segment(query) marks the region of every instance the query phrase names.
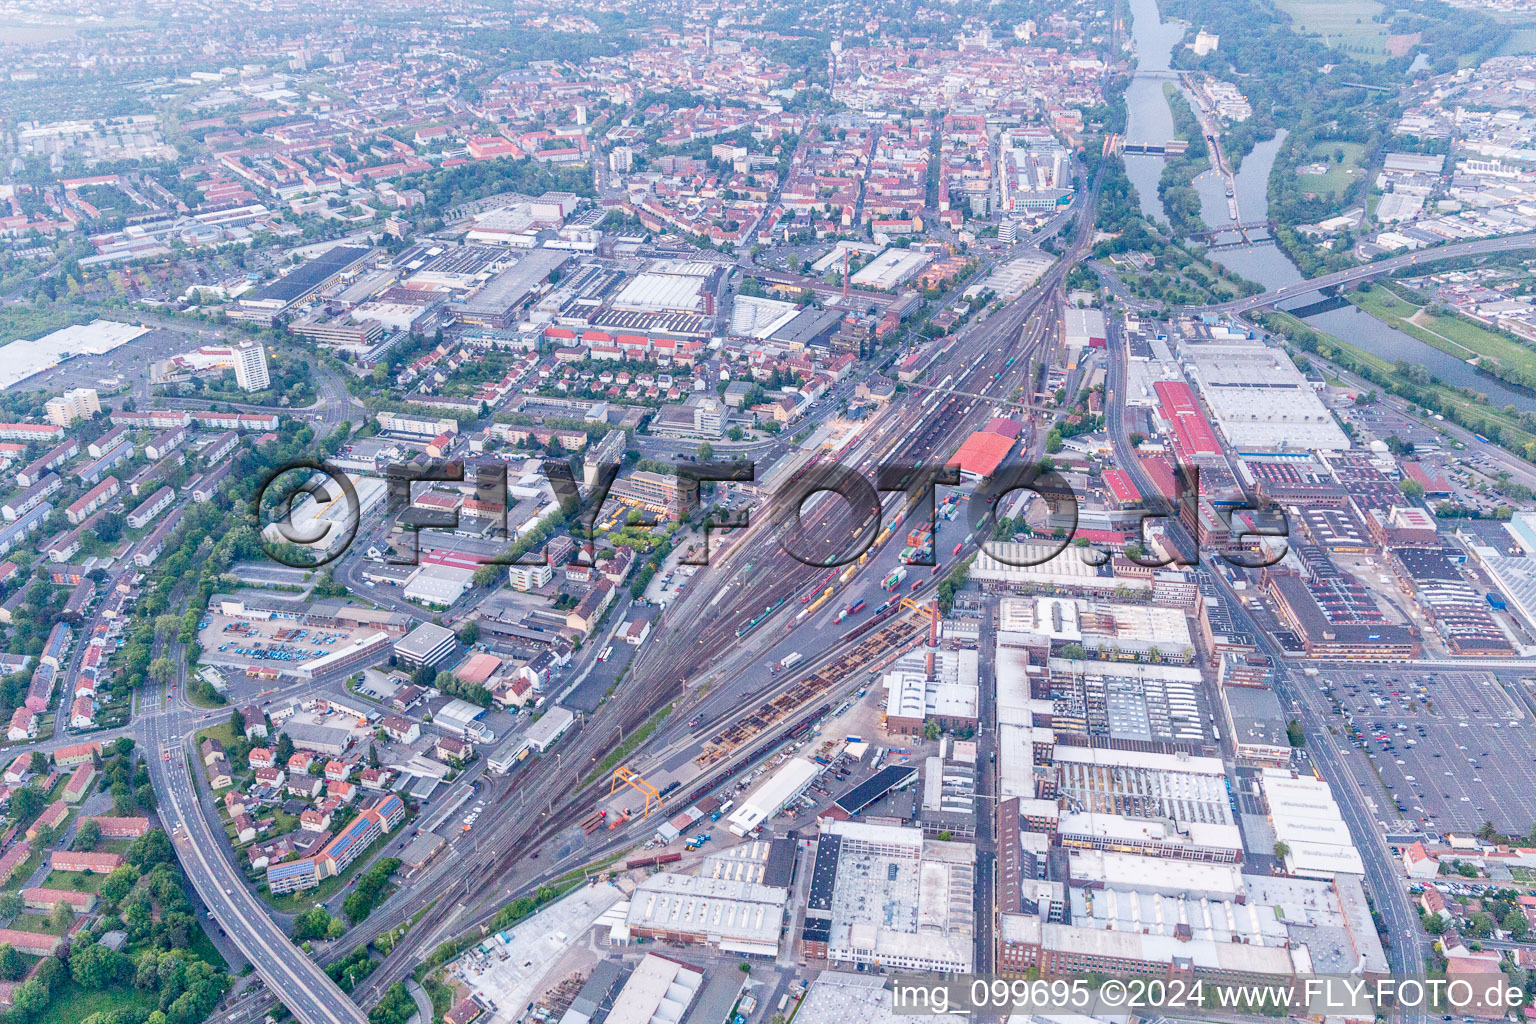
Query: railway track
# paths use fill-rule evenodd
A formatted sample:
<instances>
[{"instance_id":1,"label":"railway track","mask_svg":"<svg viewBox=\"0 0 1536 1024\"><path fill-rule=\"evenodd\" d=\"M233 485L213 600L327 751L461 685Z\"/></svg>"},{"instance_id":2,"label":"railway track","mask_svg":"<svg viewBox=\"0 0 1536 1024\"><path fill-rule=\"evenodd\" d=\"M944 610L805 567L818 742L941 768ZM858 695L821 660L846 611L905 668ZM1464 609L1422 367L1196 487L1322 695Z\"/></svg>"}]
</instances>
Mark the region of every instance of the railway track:
<instances>
[{"instance_id":1,"label":"railway track","mask_svg":"<svg viewBox=\"0 0 1536 1024\"><path fill-rule=\"evenodd\" d=\"M411 929L355 994L365 1006L413 967L449 930L489 920L502 890L527 853L548 842L597 802L602 780L582 781L615 739L639 727L659 707L683 693L687 680L719 665L722 652L738 642L736 630L760 608L781 606L827 570L805 565L758 542L766 531L758 526L731 547L718 570L711 566L695 580L691 603L674 609L692 613L695 630L671 630L672 636L652 645L630 671L632 680L568 737L551 765L547 756L529 764L497 794L496 801L505 811L515 792L525 813L507 813L477 850L455 861L465 899L456 901L446 892L428 903ZM1034 315L1049 301L1054 308L1062 302L1065 271L1087 248L1097 187L1091 189L1072 251L1054 266L1028 294L993 317L984 330L956 345L955 359L966 366L951 389L930 407L909 408L910 402L888 409L886 428L857 446L856 467L870 479L878 463L932 458L947 451L987 413L990 396L1011 394L1017 380L1035 372L1033 355L1045 338L1048 317ZM811 527L841 539L859 527L847 503L822 499L808 517ZM801 690L794 701L766 700L776 716L759 728L758 738L776 736L785 725L805 718L794 710L829 690L813 685ZM758 746L748 736L715 762L722 767L705 780L713 787ZM707 603L700 597L705 576L737 588L729 600ZM639 821L631 821L599 848L605 852L630 841ZM358 928L351 949L385 930ZM659 730L652 742L680 735L675 727ZM733 568L751 554L750 571ZM402 907L384 920L406 919ZM541 872L533 880L559 876ZM471 901L471 890L485 894Z\"/></svg>"}]
</instances>

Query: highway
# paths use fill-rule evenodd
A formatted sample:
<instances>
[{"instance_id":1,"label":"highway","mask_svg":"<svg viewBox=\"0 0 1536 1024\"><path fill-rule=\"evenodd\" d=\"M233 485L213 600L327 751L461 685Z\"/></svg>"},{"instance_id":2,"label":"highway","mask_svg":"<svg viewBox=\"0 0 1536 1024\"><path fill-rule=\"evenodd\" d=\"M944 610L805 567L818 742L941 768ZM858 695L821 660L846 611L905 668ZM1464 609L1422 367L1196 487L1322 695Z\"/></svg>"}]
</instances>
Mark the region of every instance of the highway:
<instances>
[{"instance_id":1,"label":"highway","mask_svg":"<svg viewBox=\"0 0 1536 1024\"><path fill-rule=\"evenodd\" d=\"M222 855L221 847L200 807L188 761L196 756L191 737L199 719L162 690L162 706L142 713L139 725L160 818L171 833L174 847L198 896L255 969L271 992L280 993L283 1002L303 1024L366 1024L366 1016L307 955L297 948L272 918L267 907L247 888L244 876Z\"/></svg>"},{"instance_id":2,"label":"highway","mask_svg":"<svg viewBox=\"0 0 1536 1024\"><path fill-rule=\"evenodd\" d=\"M1422 263L1428 264L1440 260L1536 247L1536 232L1441 245L1424 251L1386 258L1341 271L1319 276L1247 297L1213 305L1185 307L1179 311L1188 314L1211 313L1240 313L1312 293L1324 288L1347 284L1392 273Z\"/></svg>"},{"instance_id":3,"label":"highway","mask_svg":"<svg viewBox=\"0 0 1536 1024\"><path fill-rule=\"evenodd\" d=\"M789 649L823 652L828 660L853 645L830 620L839 606L879 591L871 589L901 545L891 542L827 607L789 623L801 605L793 600L828 572L793 560L778 547L779 521L765 515L730 541L730 550L696 576L686 595L665 611L665 625L632 665L624 684L591 715L576 725L554 753L527 764L510 780L484 780L481 797L492 812L482 830L424 871L324 956L336 957L419 913L422 917L355 994L363 1006L409 972L433 945L492 914L503 898L595 856L591 847L534 862L572 822L575 809L592 805L607 782L592 779L594 764L666 702L682 696L685 703L629 762L643 765L655 751L699 747L719 726L755 706L768 687L788 687L788 676L765 683L765 663ZM947 357L875 417L840 460L873 480L875 466L886 461L940 459L1021 387L1030 398L1037 355L1049 352L1067 270L1085 254L1091 237L1096 188L1073 210L1079 229L1069 252L1025 295L958 334ZM307 1024L360 1024L364 1016L311 959L295 949L225 856L198 802L187 760L194 715L169 704L143 714L142 733L163 815L200 896L234 937L267 986ZM1372 869L1371 887L1393 935L1416 935L1417 926L1363 798L1334 760L1339 756L1309 701L1301 705L1320 767L1326 769ZM1531 245L1535 235L1462 244L1379 262L1209 309L1235 313L1427 260ZM1119 460L1147 494L1153 487L1130 448L1123 421L1124 339L1112 340L1106 416ZM807 521L833 537L847 537L855 523L845 503L823 499L807 513ZM322 423L337 424L349 413L346 394L332 378L322 382ZM598 850L621 849L651 827L638 820L606 837ZM736 634L744 621L783 598L781 612L744 639ZM1419 966L1416 946L1393 950L1397 968ZM696 705L689 705L690 686L705 680L716 687ZM337 576L357 586L355 558ZM783 438L748 450L786 451ZM991 888L989 860L978 877ZM705 719L697 726L684 721L697 712Z\"/></svg>"}]
</instances>

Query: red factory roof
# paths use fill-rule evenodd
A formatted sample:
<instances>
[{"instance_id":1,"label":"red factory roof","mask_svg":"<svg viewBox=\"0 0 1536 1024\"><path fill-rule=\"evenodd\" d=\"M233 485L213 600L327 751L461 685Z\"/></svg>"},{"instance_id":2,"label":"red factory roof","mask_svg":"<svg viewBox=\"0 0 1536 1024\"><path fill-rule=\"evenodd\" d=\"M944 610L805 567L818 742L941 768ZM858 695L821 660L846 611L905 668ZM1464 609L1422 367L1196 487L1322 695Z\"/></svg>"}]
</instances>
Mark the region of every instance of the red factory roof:
<instances>
[{"instance_id":1,"label":"red factory roof","mask_svg":"<svg viewBox=\"0 0 1536 1024\"><path fill-rule=\"evenodd\" d=\"M1166 459L1159 457L1141 457L1141 463L1162 496L1170 501L1175 499L1177 489L1172 466Z\"/></svg>"},{"instance_id":2,"label":"red factory roof","mask_svg":"<svg viewBox=\"0 0 1536 1024\"><path fill-rule=\"evenodd\" d=\"M1013 439L997 434L981 431L969 435L949 463L958 464L963 472L982 477L991 475L1013 447Z\"/></svg>"},{"instance_id":3,"label":"red factory roof","mask_svg":"<svg viewBox=\"0 0 1536 1024\"><path fill-rule=\"evenodd\" d=\"M1074 540L1080 539L1093 543L1123 543L1130 535L1127 531L1087 528L1079 527L1072 534Z\"/></svg>"},{"instance_id":4,"label":"red factory roof","mask_svg":"<svg viewBox=\"0 0 1536 1024\"><path fill-rule=\"evenodd\" d=\"M494 655L483 652L476 652L468 657L454 672L459 679L467 683L483 683L494 673L501 663L501 659Z\"/></svg>"},{"instance_id":5,"label":"red factory roof","mask_svg":"<svg viewBox=\"0 0 1536 1024\"><path fill-rule=\"evenodd\" d=\"M1194 394L1186 383L1174 381L1158 381L1153 386L1159 398L1164 417L1172 426L1177 444L1185 455L1220 455L1221 449L1211 425L1200 410Z\"/></svg>"},{"instance_id":6,"label":"red factory roof","mask_svg":"<svg viewBox=\"0 0 1536 1024\"><path fill-rule=\"evenodd\" d=\"M1426 493L1431 495L1446 494L1451 493L1451 485L1439 471L1434 469L1428 469L1418 462L1405 462L1402 469L1406 475L1423 486Z\"/></svg>"},{"instance_id":7,"label":"red factory roof","mask_svg":"<svg viewBox=\"0 0 1536 1024\"><path fill-rule=\"evenodd\" d=\"M996 434L1016 441L1020 435L1022 428L1018 422L1006 417L998 417L993 419L983 428L983 432Z\"/></svg>"},{"instance_id":8,"label":"red factory roof","mask_svg":"<svg viewBox=\"0 0 1536 1024\"><path fill-rule=\"evenodd\" d=\"M1102 472L1103 480L1116 501L1121 505L1133 505L1140 501L1141 495L1130 477L1125 471L1117 469L1109 469Z\"/></svg>"},{"instance_id":9,"label":"red factory roof","mask_svg":"<svg viewBox=\"0 0 1536 1024\"><path fill-rule=\"evenodd\" d=\"M473 553L462 552L445 549L433 549L423 553L419 557L420 563L439 565L456 568L475 570L483 566L490 556L480 556Z\"/></svg>"}]
</instances>

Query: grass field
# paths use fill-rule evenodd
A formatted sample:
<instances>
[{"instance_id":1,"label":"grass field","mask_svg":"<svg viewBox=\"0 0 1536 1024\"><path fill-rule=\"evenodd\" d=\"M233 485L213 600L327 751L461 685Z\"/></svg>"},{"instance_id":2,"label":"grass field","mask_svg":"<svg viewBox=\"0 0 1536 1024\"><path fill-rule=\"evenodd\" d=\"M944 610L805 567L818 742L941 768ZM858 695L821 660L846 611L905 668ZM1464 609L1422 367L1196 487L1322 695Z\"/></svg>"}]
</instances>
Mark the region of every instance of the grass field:
<instances>
[{"instance_id":1,"label":"grass field","mask_svg":"<svg viewBox=\"0 0 1536 1024\"><path fill-rule=\"evenodd\" d=\"M1499 55L1525 55L1536 51L1536 28L1522 27L1513 30L1503 46L1499 49Z\"/></svg>"},{"instance_id":2,"label":"grass field","mask_svg":"<svg viewBox=\"0 0 1536 1024\"><path fill-rule=\"evenodd\" d=\"M63 934L65 930L54 925L48 914L36 912L28 912L17 916L10 927L15 930L57 936Z\"/></svg>"},{"instance_id":3,"label":"grass field","mask_svg":"<svg viewBox=\"0 0 1536 1024\"><path fill-rule=\"evenodd\" d=\"M1371 20L1385 8L1376 0L1277 0L1277 6L1292 19L1295 28L1302 33L1324 37L1328 44L1365 57L1384 57L1384 45L1388 34L1386 26Z\"/></svg>"},{"instance_id":4,"label":"grass field","mask_svg":"<svg viewBox=\"0 0 1536 1024\"><path fill-rule=\"evenodd\" d=\"M79 315L45 306L37 308L21 304L0 306L0 345L21 338L34 338L51 331L75 323L83 318Z\"/></svg>"},{"instance_id":5,"label":"grass field","mask_svg":"<svg viewBox=\"0 0 1536 1024\"><path fill-rule=\"evenodd\" d=\"M1364 144L1338 141L1318 143L1311 148L1308 161L1328 164L1328 171L1321 175L1298 175L1298 182L1301 188L1309 192L1339 195L1359 180L1362 173L1358 163L1365 150ZM1340 151L1343 155L1342 161L1337 161L1334 155Z\"/></svg>"},{"instance_id":6,"label":"grass field","mask_svg":"<svg viewBox=\"0 0 1536 1024\"><path fill-rule=\"evenodd\" d=\"M81 892L97 892L108 875L92 872L52 871L43 883L43 887Z\"/></svg>"},{"instance_id":7,"label":"grass field","mask_svg":"<svg viewBox=\"0 0 1536 1024\"><path fill-rule=\"evenodd\" d=\"M232 722L225 721L196 733L195 740L199 747L204 739L215 739L227 750L234 742L236 738Z\"/></svg>"},{"instance_id":8,"label":"grass field","mask_svg":"<svg viewBox=\"0 0 1536 1024\"><path fill-rule=\"evenodd\" d=\"M208 936L203 928L199 927L195 932L189 947L191 951L202 959L216 968L227 970L227 962Z\"/></svg>"},{"instance_id":9,"label":"grass field","mask_svg":"<svg viewBox=\"0 0 1536 1024\"><path fill-rule=\"evenodd\" d=\"M1514 445L1522 445L1536 440L1530 432L1519 426L1517 421L1500 409L1479 403L1456 389L1445 385L1425 385L1444 405L1454 407L1461 416L1485 416L1496 423L1510 435ZM1278 319L1298 329L1311 331L1355 360L1384 374L1400 379L1394 364L1315 327L1282 310L1273 315ZM1509 449L1519 454L1518 448Z\"/></svg>"},{"instance_id":10,"label":"grass field","mask_svg":"<svg viewBox=\"0 0 1536 1024\"><path fill-rule=\"evenodd\" d=\"M1372 315L1447 353L1464 360L1486 357L1504 364L1536 371L1536 351L1496 332L1453 316L1434 315L1383 287L1373 287L1367 292L1350 294L1351 301Z\"/></svg>"},{"instance_id":11,"label":"grass field","mask_svg":"<svg viewBox=\"0 0 1536 1024\"><path fill-rule=\"evenodd\" d=\"M137 992L130 986L114 986L103 989L86 989L71 982L63 987L47 1005L46 1015L51 1024L77 1024L97 1013L130 1009L144 1005L145 994Z\"/></svg>"}]
</instances>

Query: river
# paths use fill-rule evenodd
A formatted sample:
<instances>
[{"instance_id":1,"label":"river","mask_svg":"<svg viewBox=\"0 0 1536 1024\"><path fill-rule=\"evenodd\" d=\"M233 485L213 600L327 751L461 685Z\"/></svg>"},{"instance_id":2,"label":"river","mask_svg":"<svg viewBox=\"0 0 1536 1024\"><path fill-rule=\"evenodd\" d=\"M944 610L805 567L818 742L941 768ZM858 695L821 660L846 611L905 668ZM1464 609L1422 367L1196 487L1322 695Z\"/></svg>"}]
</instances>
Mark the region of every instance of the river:
<instances>
[{"instance_id":1,"label":"river","mask_svg":"<svg viewBox=\"0 0 1536 1024\"><path fill-rule=\"evenodd\" d=\"M1529 408L1532 400L1529 393L1515 390L1458 358L1391 327L1353 305L1306 317L1307 323L1378 357L1393 361L1404 359L1422 366L1445 383L1485 394L1492 405L1500 407L1512 404L1522 409Z\"/></svg>"},{"instance_id":2,"label":"river","mask_svg":"<svg viewBox=\"0 0 1536 1024\"><path fill-rule=\"evenodd\" d=\"M1529 406L1530 396L1508 387L1457 358L1420 341L1351 306L1308 317L1307 322L1373 354L1391 360L1406 359L1424 366L1446 383L1484 393L1497 405ZM1162 21L1156 0L1129 0L1137 59L1136 72L1127 90L1127 142L1161 143L1173 137L1173 123L1164 92L1174 46L1179 45L1187 32L1181 23ZM1209 258L1246 278L1272 289L1302 281L1304 275L1272 241L1210 251ZM1283 129L1274 137L1260 143L1243 159L1235 178L1235 195L1241 220L1247 224L1268 219L1267 185L1273 165L1286 136ZM1143 215L1166 224L1167 220L1156 190L1164 161L1158 156L1126 155L1127 174L1137 190ZM1232 224L1222 179L1209 170L1193 181L1201 200L1202 218L1212 229ZM1287 309L1315 303L1322 295L1314 293L1286 301Z\"/></svg>"},{"instance_id":3,"label":"river","mask_svg":"<svg viewBox=\"0 0 1536 1024\"><path fill-rule=\"evenodd\" d=\"M1129 0L1137 59L1136 72L1127 91L1127 142L1161 143L1173 137L1173 120L1163 91L1173 49L1186 35L1185 26L1177 22L1163 22L1155 0ZM1302 274L1272 242L1265 242L1213 252L1211 258L1242 276L1272 289L1302 280ZM1235 179L1235 192L1240 215L1246 223L1267 219L1267 184L1271 168L1285 137L1283 131L1274 138L1258 144L1243 161ZM1162 157L1131 155L1124 157L1128 176L1137 189L1143 215L1167 223L1156 187L1163 167ZM1213 172L1207 172L1194 181L1202 203L1202 218L1212 229L1233 223L1227 207L1224 184Z\"/></svg>"},{"instance_id":4,"label":"river","mask_svg":"<svg viewBox=\"0 0 1536 1024\"><path fill-rule=\"evenodd\" d=\"M1186 35L1185 26L1176 22L1162 22L1155 0L1130 0L1133 40L1137 57L1136 71L1126 92L1127 116L1126 142L1160 144L1173 137L1173 121L1163 90L1169 72L1172 50ZM1166 221L1156 187L1164 164L1161 156L1126 155L1124 159L1127 175L1137 190L1143 216L1150 220Z\"/></svg>"}]
</instances>

